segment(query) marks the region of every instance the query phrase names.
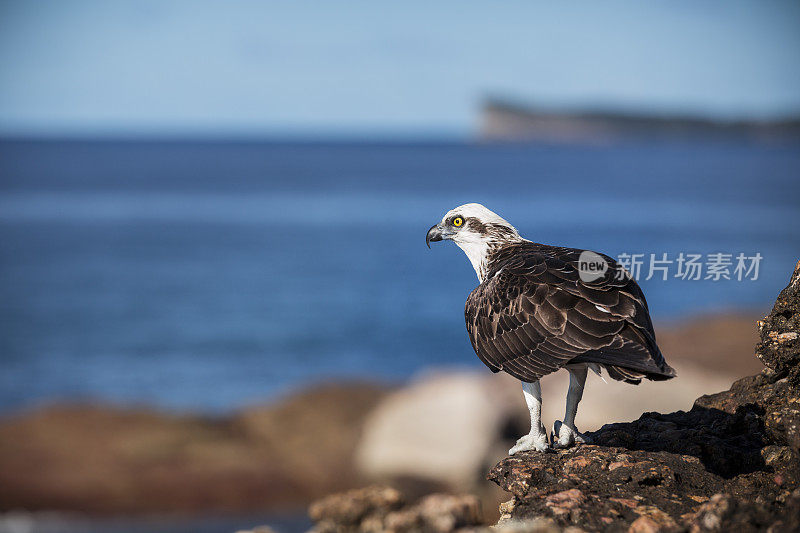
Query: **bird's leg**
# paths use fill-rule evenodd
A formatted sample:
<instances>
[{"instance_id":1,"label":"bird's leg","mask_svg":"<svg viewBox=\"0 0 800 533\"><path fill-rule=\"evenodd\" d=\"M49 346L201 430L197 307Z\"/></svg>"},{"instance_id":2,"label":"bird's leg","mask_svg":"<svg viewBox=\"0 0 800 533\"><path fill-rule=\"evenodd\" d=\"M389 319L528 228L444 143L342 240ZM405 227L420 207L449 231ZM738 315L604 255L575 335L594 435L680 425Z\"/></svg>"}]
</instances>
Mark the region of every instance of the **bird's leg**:
<instances>
[{"instance_id":1,"label":"bird's leg","mask_svg":"<svg viewBox=\"0 0 800 533\"><path fill-rule=\"evenodd\" d=\"M587 374L587 366L568 368L570 375L570 380L566 403L566 410L563 423L559 421L554 422L553 433L554 448L567 448L577 443L589 443L590 439L586 436L578 432L575 426L575 418L577 411L578 405L582 397Z\"/></svg>"},{"instance_id":2,"label":"bird's leg","mask_svg":"<svg viewBox=\"0 0 800 533\"><path fill-rule=\"evenodd\" d=\"M518 452L522 451L535 450L542 452L546 451L549 446L546 430L541 421L541 387L538 380L532 383L522 382L523 393L530 413L531 427L529 434L521 437L509 451L509 455L513 455Z\"/></svg>"}]
</instances>

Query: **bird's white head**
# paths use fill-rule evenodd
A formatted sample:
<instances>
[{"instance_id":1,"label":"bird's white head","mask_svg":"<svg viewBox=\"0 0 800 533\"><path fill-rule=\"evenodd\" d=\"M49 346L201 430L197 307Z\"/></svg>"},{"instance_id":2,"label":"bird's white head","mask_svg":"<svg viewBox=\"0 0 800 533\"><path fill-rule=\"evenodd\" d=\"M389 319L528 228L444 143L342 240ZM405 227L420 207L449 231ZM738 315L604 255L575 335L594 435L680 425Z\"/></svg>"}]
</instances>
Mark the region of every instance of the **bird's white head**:
<instances>
[{"instance_id":1,"label":"bird's white head","mask_svg":"<svg viewBox=\"0 0 800 533\"><path fill-rule=\"evenodd\" d=\"M508 222L497 214L478 203L469 203L455 208L447 212L439 223L430 228L426 236L426 243L430 248L430 242L445 240L451 240L455 243L465 252L477 274L480 281L483 282L486 271L488 257L493 250L506 244L523 241L516 229Z\"/></svg>"}]
</instances>

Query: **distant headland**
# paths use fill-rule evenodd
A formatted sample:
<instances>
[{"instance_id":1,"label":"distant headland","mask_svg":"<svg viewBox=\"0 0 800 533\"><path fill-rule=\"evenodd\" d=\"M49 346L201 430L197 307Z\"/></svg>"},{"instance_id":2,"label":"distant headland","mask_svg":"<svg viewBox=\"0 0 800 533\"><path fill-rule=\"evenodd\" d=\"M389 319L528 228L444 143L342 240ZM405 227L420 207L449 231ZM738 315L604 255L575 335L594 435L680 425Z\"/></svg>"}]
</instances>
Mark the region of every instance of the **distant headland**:
<instances>
[{"instance_id":1,"label":"distant headland","mask_svg":"<svg viewBox=\"0 0 800 533\"><path fill-rule=\"evenodd\" d=\"M800 140L800 115L768 120L742 119L731 119L725 120L686 114L655 114L640 112L599 109L576 111L556 111L513 100L489 98L482 104L478 137L482 140L503 142L547 141L552 142L591 142L611 140L641 138L737 138L758 141Z\"/></svg>"}]
</instances>

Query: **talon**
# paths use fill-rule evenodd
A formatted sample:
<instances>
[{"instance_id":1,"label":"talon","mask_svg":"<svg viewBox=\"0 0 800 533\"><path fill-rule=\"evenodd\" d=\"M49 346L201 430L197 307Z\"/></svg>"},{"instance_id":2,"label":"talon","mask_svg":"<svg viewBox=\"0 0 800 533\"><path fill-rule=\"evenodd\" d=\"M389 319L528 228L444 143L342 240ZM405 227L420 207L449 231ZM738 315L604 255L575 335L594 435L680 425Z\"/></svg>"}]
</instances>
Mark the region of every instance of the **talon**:
<instances>
[{"instance_id":1,"label":"talon","mask_svg":"<svg viewBox=\"0 0 800 533\"><path fill-rule=\"evenodd\" d=\"M515 445L509 451L509 455L513 455L518 452L527 451L533 451L546 452L549 448L549 444L546 432L542 431L539 433L530 433L518 439Z\"/></svg>"},{"instance_id":2,"label":"talon","mask_svg":"<svg viewBox=\"0 0 800 533\"><path fill-rule=\"evenodd\" d=\"M553 447L557 449L563 449L571 447L577 444L587 444L592 441L589 437L578 432L576 428L572 428L564 424L560 421L555 421L554 424L552 433Z\"/></svg>"}]
</instances>

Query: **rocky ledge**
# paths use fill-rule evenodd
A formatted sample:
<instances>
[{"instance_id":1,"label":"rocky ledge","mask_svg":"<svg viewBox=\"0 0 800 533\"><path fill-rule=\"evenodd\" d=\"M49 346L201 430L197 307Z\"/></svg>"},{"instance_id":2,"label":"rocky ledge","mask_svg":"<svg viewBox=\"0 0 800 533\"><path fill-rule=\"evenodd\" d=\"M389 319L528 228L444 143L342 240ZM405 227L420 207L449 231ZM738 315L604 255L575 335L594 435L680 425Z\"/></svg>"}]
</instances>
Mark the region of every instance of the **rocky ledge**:
<instances>
[{"instance_id":1,"label":"rocky ledge","mask_svg":"<svg viewBox=\"0 0 800 533\"><path fill-rule=\"evenodd\" d=\"M800 262L789 284L781 293L770 315L759 323L761 341L756 348L758 358L767 366L762 373L737 381L728 391L698 398L690 411L667 414L647 413L634 422L610 424L591 434L594 444L548 454L528 452L501 460L487 477L514 496L501 506L502 523L546 518L554 528L578 527L590 531L739 531L800 532L800 330Z\"/></svg>"}]
</instances>

